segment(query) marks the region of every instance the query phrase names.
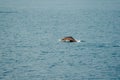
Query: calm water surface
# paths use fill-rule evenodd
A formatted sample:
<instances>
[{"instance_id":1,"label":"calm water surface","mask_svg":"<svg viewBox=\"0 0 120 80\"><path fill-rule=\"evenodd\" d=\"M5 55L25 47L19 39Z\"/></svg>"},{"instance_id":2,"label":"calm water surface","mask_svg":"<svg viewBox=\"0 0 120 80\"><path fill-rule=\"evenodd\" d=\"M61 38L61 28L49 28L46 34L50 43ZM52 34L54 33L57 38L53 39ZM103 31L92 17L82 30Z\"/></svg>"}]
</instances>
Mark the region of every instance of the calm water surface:
<instances>
[{"instance_id":1,"label":"calm water surface","mask_svg":"<svg viewBox=\"0 0 120 80\"><path fill-rule=\"evenodd\" d=\"M46 9L40 8L33 9L31 8L27 9L27 8L23 9L23 8L19 9L13 8L2 8L1 6L0 11L0 80L120 80L120 10L116 10L112 9L110 10L94 9L82 9L74 8L54 9L44 8ZM67 43L59 42L60 37L61 38L65 36L72 36L79 40L83 40L86 42L76 43Z\"/></svg>"}]
</instances>

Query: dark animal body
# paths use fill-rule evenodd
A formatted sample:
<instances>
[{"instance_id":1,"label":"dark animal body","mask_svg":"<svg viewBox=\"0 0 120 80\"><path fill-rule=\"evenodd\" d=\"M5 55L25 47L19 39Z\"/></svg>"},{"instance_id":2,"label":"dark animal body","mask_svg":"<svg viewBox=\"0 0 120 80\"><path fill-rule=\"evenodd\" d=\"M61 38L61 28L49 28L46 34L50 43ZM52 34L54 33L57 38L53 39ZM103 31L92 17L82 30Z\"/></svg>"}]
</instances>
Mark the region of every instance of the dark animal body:
<instances>
[{"instance_id":1,"label":"dark animal body","mask_svg":"<svg viewBox=\"0 0 120 80\"><path fill-rule=\"evenodd\" d=\"M68 37L64 37L63 39L60 39L65 42L77 42L73 37L69 36Z\"/></svg>"}]
</instances>

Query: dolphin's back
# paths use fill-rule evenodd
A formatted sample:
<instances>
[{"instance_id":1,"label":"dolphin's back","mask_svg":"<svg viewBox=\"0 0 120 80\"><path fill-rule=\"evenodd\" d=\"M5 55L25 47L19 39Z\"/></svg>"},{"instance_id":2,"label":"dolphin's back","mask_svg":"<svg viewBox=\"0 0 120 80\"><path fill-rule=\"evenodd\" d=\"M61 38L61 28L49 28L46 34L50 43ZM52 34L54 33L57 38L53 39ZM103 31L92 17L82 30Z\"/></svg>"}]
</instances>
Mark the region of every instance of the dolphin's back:
<instances>
[{"instance_id":1,"label":"dolphin's back","mask_svg":"<svg viewBox=\"0 0 120 80\"><path fill-rule=\"evenodd\" d=\"M66 36L68 37L63 38L64 41L75 42L77 41L71 36Z\"/></svg>"}]
</instances>

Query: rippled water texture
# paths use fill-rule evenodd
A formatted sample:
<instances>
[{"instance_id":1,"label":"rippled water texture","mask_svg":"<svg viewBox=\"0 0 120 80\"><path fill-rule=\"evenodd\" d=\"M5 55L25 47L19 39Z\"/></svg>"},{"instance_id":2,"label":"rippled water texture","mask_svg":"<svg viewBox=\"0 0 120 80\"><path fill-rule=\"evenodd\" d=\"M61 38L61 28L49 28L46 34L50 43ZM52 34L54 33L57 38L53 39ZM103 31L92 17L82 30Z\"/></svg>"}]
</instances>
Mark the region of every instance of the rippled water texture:
<instances>
[{"instance_id":1,"label":"rippled water texture","mask_svg":"<svg viewBox=\"0 0 120 80\"><path fill-rule=\"evenodd\" d=\"M30 9L24 8L19 9L15 8L2 8L1 6L0 11L0 80L120 80L120 10L116 9L107 10L97 9L89 9L67 8L62 8L56 9L48 8L42 9L44 8L37 8L35 9L29 8ZM72 36L78 40L82 40L85 42L77 43L68 43L60 42L59 39L65 36Z\"/></svg>"}]
</instances>

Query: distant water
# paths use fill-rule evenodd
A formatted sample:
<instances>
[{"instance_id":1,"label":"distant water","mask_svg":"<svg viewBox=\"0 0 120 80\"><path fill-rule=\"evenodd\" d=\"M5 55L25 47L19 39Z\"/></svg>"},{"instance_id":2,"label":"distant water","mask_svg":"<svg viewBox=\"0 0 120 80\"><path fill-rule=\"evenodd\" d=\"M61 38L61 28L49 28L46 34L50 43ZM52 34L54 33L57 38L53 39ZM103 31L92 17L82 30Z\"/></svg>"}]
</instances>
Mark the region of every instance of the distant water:
<instances>
[{"instance_id":1,"label":"distant water","mask_svg":"<svg viewBox=\"0 0 120 80\"><path fill-rule=\"evenodd\" d=\"M39 9L41 8L33 9L24 9L0 8L0 80L120 80L120 10L116 10L112 9L111 10L93 9L66 9ZM79 40L83 40L86 42L76 43L67 43L59 42L59 39L65 36L72 36Z\"/></svg>"}]
</instances>

